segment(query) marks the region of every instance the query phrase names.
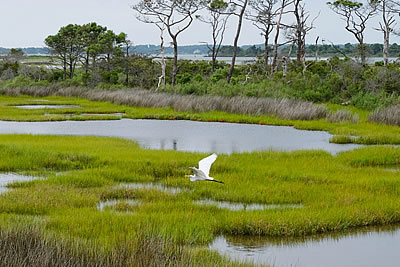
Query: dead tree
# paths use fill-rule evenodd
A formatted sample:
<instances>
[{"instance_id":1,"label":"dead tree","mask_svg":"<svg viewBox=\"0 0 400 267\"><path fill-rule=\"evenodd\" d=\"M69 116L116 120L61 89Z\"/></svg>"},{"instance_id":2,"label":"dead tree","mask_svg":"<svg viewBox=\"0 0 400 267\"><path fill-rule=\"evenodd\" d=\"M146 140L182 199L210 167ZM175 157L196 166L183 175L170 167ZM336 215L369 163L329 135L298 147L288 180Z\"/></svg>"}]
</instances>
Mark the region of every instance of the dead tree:
<instances>
[{"instance_id":1,"label":"dead tree","mask_svg":"<svg viewBox=\"0 0 400 267\"><path fill-rule=\"evenodd\" d=\"M194 19L194 14L204 6L202 2L191 0L141 0L137 5L133 5L132 9L138 13L138 19L147 23L154 23L157 25L164 24L166 29L168 32L172 42L174 53L172 76L172 85L174 86L176 82L176 77L178 69L178 44L177 39L180 33L181 33L190 27Z\"/></svg>"},{"instance_id":2,"label":"dead tree","mask_svg":"<svg viewBox=\"0 0 400 267\"><path fill-rule=\"evenodd\" d=\"M234 11L230 13L238 17L238 21L233 47L233 52L231 64L227 79L227 83L230 83L233 73L235 65L237 53L238 46L238 42L240 34L244 16L246 8L247 8L248 0L230 0L229 3L230 6Z\"/></svg>"},{"instance_id":3,"label":"dead tree","mask_svg":"<svg viewBox=\"0 0 400 267\"><path fill-rule=\"evenodd\" d=\"M341 16L346 23L345 29L349 32L353 34L359 44L359 51L361 59L361 63L364 67L366 65L366 61L367 47L364 42L364 32L366 28L366 25L369 19L377 14L377 10L378 0L367 0L367 3L365 4L358 2L347 0L338 0L336 1L327 3L334 12Z\"/></svg>"},{"instance_id":4,"label":"dead tree","mask_svg":"<svg viewBox=\"0 0 400 267\"><path fill-rule=\"evenodd\" d=\"M290 5L294 2L291 0L281 0L280 2L280 6L278 10L278 14L275 28L274 49L273 60L271 70L272 74L277 71L278 64L278 47L283 44L279 44L279 41L280 31L283 26L282 21L283 15L288 13L290 13L284 10ZM292 41L290 41L286 43L290 43Z\"/></svg>"},{"instance_id":5,"label":"dead tree","mask_svg":"<svg viewBox=\"0 0 400 267\"><path fill-rule=\"evenodd\" d=\"M308 25L308 23L310 16L309 12L305 11L305 5L304 0L294 0L294 10L293 12L297 22L293 25L294 31L294 38L296 42L297 46L297 59L296 63L297 67L302 66L306 70L306 65L305 61L306 51L305 47L306 43L306 37L309 31L311 31L314 27L314 23L318 16L313 19Z\"/></svg>"},{"instance_id":6,"label":"dead tree","mask_svg":"<svg viewBox=\"0 0 400 267\"><path fill-rule=\"evenodd\" d=\"M212 58L211 65L212 63L211 70L211 74L213 74L216 66L217 57L223 41L228 19L232 13L229 11L227 2L222 1L218 0L214 0L207 6L207 10L210 15L205 17L197 15L197 18L201 21L207 24L211 27L212 33L212 44L210 45L206 43L207 47L211 53L211 60Z\"/></svg>"},{"instance_id":7,"label":"dead tree","mask_svg":"<svg viewBox=\"0 0 400 267\"><path fill-rule=\"evenodd\" d=\"M276 10L275 6L278 2L278 0L250 0L249 4L252 10L246 15L247 19L251 20L256 27L261 31L261 34L264 38L264 48L265 46L264 54L264 58L263 58L266 75L267 77L269 74L269 66L270 46L269 42L271 33L273 32L274 27L276 23L275 20L279 10Z\"/></svg>"},{"instance_id":8,"label":"dead tree","mask_svg":"<svg viewBox=\"0 0 400 267\"><path fill-rule=\"evenodd\" d=\"M375 29L382 32L383 32L384 38L383 57L384 61L384 65L387 66L389 61L389 59L390 35L394 30L395 18L395 14L399 14L400 12L400 4L398 1L394 0L381 0L378 9L381 12L382 16L382 20L379 24L379 28Z\"/></svg>"}]
</instances>

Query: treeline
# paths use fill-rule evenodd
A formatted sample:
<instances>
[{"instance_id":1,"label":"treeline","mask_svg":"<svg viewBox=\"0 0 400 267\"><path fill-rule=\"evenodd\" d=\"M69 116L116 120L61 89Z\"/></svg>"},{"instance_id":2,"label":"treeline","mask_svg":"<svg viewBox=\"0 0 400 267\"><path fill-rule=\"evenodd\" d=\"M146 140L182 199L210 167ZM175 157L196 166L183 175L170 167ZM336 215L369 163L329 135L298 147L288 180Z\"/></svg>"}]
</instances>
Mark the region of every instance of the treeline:
<instances>
[{"instance_id":1,"label":"treeline","mask_svg":"<svg viewBox=\"0 0 400 267\"><path fill-rule=\"evenodd\" d=\"M358 46L355 44L348 43L344 45L327 44L319 45L306 45L305 47L306 55L309 57L330 57L334 56L345 57L356 57L359 55ZM237 55L241 57L251 57L262 56L265 52L265 48L254 45L247 48L238 47ZM382 57L383 44L376 43L374 44L365 44L368 57ZM390 45L388 52L389 57L397 58L400 57L400 46L396 42ZM293 55L297 53L297 45L291 48L289 44L280 48L280 55L288 55L290 51ZM229 57L233 55L233 46L222 46L218 56ZM269 50L272 51L273 47L269 46Z\"/></svg>"}]
</instances>

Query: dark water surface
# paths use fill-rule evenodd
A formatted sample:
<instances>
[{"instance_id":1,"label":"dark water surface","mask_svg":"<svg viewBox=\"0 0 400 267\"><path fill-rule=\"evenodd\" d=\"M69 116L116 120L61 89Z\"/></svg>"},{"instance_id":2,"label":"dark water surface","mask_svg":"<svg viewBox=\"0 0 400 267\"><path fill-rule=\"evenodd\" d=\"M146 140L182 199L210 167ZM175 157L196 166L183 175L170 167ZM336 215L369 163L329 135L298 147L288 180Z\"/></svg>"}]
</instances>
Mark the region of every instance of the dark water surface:
<instances>
[{"instance_id":1,"label":"dark water surface","mask_svg":"<svg viewBox=\"0 0 400 267\"><path fill-rule=\"evenodd\" d=\"M203 152L208 153L212 152L219 153L247 152L267 150L289 151L311 149L321 149L333 154L359 147L359 145L349 144L332 144L328 142L332 135L322 131L310 131L298 130L291 127L227 123L207 122L148 120L143 120L121 119L123 120L101 121L71 121L49 122L16 122L0 121L0 134L30 134L53 135L95 136L118 137L136 140L142 147L152 149L172 149L182 151Z\"/></svg>"},{"instance_id":2,"label":"dark water surface","mask_svg":"<svg viewBox=\"0 0 400 267\"><path fill-rule=\"evenodd\" d=\"M317 236L304 239L278 239L242 238L222 237L217 238L210 246L210 248L235 259L250 260L260 264L270 264L277 267L285 266L308 267L400 267L400 226L391 226L393 227L370 228L366 228L358 232Z\"/></svg>"}]
</instances>

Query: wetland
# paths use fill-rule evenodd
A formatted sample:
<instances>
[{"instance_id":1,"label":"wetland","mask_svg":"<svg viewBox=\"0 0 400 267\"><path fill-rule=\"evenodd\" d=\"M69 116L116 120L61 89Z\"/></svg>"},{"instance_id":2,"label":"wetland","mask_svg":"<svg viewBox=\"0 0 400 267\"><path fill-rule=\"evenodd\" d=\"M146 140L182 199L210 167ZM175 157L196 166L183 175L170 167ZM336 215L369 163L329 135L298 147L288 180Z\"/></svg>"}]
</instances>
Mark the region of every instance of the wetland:
<instances>
[{"instance_id":1,"label":"wetland","mask_svg":"<svg viewBox=\"0 0 400 267\"><path fill-rule=\"evenodd\" d=\"M345 266L349 263L382 262L389 266L396 261L397 254L391 248L399 245L398 224L400 220L400 174L396 170L400 168L400 150L393 146L346 146L328 142L336 134L380 138L397 135L398 127L377 125L366 122L362 112L358 123L330 123L324 120L310 121L287 121L269 117L214 113L183 113L168 109L137 108L70 98L44 98L49 105L76 105L82 107L75 110L69 108L24 110L14 107L34 102L28 97L1 97L0 112L0 171L11 178L3 177L2 188L12 189L0 195L0 236L10 244L14 244L12 235L23 241L26 236L37 237L37 242L21 242L17 244L46 244L43 248L61 259L65 254L59 255L57 247L63 247L71 259L85 259L87 263L112 262L116 265L131 265L139 260L155 261L154 265L178 265L251 266L260 264L275 266L316 266L328 258L331 264ZM211 169L211 175L218 180L224 180L225 185L189 181L184 175L191 173L188 167L194 166L211 151L220 154ZM381 252L372 260L356 258L363 253L372 254L375 244ZM331 260L329 252L344 253L354 246L353 253ZM8 184L12 177L20 174L28 178ZM330 145L350 149L329 150ZM218 115L225 123L210 120ZM260 125L259 121L266 122L280 126ZM394 224L392 228L369 228ZM375 135L375 128L382 128L379 136ZM90 113L77 120L72 117ZM147 255L140 247L153 252ZM24 251L27 247L18 247L16 251ZM122 118L116 116L106 114L122 114ZM386 249L381 248L386 244L392 244ZM330 131L306 131L306 129Z\"/></svg>"}]
</instances>

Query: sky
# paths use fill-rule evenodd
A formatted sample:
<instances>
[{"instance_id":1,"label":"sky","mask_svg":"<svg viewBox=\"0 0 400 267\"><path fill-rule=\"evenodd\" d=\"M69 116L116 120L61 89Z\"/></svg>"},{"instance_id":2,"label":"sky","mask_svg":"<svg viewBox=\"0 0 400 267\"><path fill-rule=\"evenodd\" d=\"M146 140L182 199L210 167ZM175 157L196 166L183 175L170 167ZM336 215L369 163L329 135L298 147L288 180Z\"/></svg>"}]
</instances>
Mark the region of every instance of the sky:
<instances>
[{"instance_id":1,"label":"sky","mask_svg":"<svg viewBox=\"0 0 400 267\"><path fill-rule=\"evenodd\" d=\"M125 32L134 45L145 44L159 44L159 31L154 25L142 23L136 19L135 13L130 7L139 0L17 0L1 0L0 5L1 12L0 21L0 47L41 47L45 46L43 41L47 36L56 34L61 27L70 24L83 24L91 22L95 22L112 30L117 33ZM315 22L315 29L311 31L307 39L307 43L314 43L317 36L337 44L356 43L354 36L344 30L344 21L326 5L326 0L305 0L307 10L309 10L312 17L319 16ZM211 41L211 32L209 26L196 20L190 27L178 37L178 45L198 44ZM245 21L239 41L239 45L259 44L264 42L258 30L250 22ZM378 27L379 19L378 17L369 23L365 37L366 43L382 43L382 33L372 29ZM236 28L237 18L233 18L229 21L224 44L231 45ZM392 42L400 42L400 39L393 38Z\"/></svg>"}]
</instances>

